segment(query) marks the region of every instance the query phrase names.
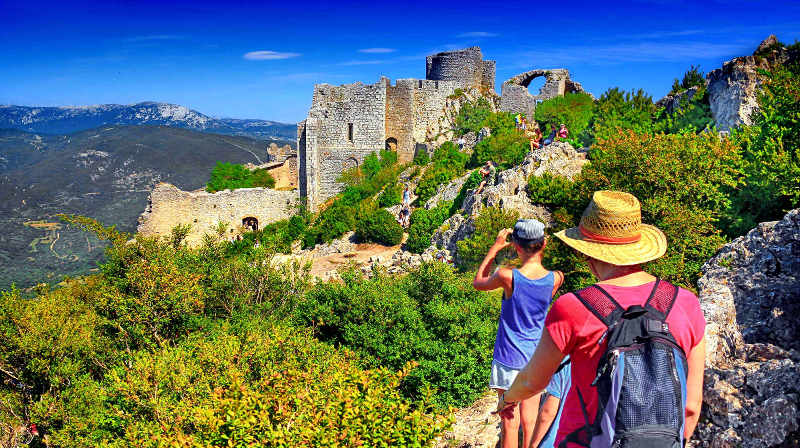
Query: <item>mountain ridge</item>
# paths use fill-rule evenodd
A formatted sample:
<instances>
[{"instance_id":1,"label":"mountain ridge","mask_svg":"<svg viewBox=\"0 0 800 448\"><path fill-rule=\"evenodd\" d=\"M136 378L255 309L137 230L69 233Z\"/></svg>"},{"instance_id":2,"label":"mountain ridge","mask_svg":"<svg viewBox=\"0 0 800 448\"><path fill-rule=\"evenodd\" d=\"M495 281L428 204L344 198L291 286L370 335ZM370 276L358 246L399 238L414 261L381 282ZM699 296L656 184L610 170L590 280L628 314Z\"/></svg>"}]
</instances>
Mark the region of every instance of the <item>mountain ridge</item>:
<instances>
[{"instance_id":1,"label":"mountain ridge","mask_svg":"<svg viewBox=\"0 0 800 448\"><path fill-rule=\"evenodd\" d=\"M24 131L59 135L72 133L108 125L160 125L218 134L244 136L262 140L279 141L295 141L297 124L255 119L214 118L185 106L169 103L146 101L127 105L117 104L104 104L77 106L34 106L0 105L0 128L15 129Z\"/></svg>"}]
</instances>

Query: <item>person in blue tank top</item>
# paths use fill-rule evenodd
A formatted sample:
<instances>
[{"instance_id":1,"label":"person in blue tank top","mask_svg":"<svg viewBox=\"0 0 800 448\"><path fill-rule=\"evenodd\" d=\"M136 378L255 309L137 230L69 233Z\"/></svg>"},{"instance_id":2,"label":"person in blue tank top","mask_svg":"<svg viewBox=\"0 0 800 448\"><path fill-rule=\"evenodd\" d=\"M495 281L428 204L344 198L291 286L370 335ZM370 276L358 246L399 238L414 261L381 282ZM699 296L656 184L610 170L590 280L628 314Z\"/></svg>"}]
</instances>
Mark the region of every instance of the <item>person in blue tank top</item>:
<instances>
[{"instance_id":1,"label":"person in blue tank top","mask_svg":"<svg viewBox=\"0 0 800 448\"><path fill-rule=\"evenodd\" d=\"M485 291L503 288L503 295L491 370L489 387L497 391L499 399L511 385L515 377L533 355L540 338L546 314L553 296L563 282L563 274L559 271L552 272L543 267L541 262L545 243L544 224L534 219L519 219L513 229L502 229L477 271L473 283L475 289ZM521 402L511 418L502 417L502 448L516 448L518 444L518 430L522 424L524 448L530 445L538 413L539 399L538 395ZM513 246L522 263L520 267L515 269L501 267L491 274L492 265L497 254L509 245Z\"/></svg>"}]
</instances>

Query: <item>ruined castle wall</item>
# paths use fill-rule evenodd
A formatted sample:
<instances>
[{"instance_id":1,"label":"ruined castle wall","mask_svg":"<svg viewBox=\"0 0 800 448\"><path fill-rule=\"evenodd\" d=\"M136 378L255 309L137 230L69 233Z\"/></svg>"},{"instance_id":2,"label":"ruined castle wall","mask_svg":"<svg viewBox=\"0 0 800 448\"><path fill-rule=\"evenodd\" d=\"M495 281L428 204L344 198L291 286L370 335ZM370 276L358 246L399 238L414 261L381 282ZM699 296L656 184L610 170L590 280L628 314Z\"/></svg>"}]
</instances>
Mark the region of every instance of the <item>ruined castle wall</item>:
<instances>
[{"instance_id":1,"label":"ruined castle wall","mask_svg":"<svg viewBox=\"0 0 800 448\"><path fill-rule=\"evenodd\" d=\"M386 84L383 80L375 84L367 85L360 83L338 86L323 84L315 86L314 96L309 116L305 124L305 135L298 145L306 155L299 158L305 165L305 185L301 187L301 192L305 192L312 211L323 201L341 191L344 185L336 181L344 170L360 165L366 156L385 147Z\"/></svg>"},{"instance_id":2,"label":"ruined castle wall","mask_svg":"<svg viewBox=\"0 0 800 448\"><path fill-rule=\"evenodd\" d=\"M566 93L568 83L572 91L582 91L581 85L570 80L568 69L536 69L516 75L503 83L500 109L504 111L524 114L532 119L537 102L561 96ZM531 95L528 88L532 80L540 77L545 77L546 82L537 95Z\"/></svg>"},{"instance_id":3,"label":"ruined castle wall","mask_svg":"<svg viewBox=\"0 0 800 448\"><path fill-rule=\"evenodd\" d=\"M226 237L231 238L238 234L244 218L253 217L258 220L259 228L276 221L290 217L299 198L298 190L280 191L263 188L251 188L221 191L216 193L210 193L203 191L183 191L168 183L159 183L151 193L148 208L139 218L138 233L147 236L169 236L173 227L182 224L190 224L191 228L186 240L191 246L201 244L204 233L215 234L219 222L227 223Z\"/></svg>"},{"instance_id":4,"label":"ruined castle wall","mask_svg":"<svg viewBox=\"0 0 800 448\"><path fill-rule=\"evenodd\" d=\"M482 78L481 83L484 88L490 92L494 92L495 87L496 69L496 61L483 61Z\"/></svg>"},{"instance_id":5,"label":"ruined castle wall","mask_svg":"<svg viewBox=\"0 0 800 448\"><path fill-rule=\"evenodd\" d=\"M455 81L460 88L479 87L494 89L494 61L483 61L480 47L471 47L466 49L437 53L426 57L426 80ZM485 69L493 73L484 73ZM491 83L488 82L491 77Z\"/></svg>"},{"instance_id":6,"label":"ruined castle wall","mask_svg":"<svg viewBox=\"0 0 800 448\"><path fill-rule=\"evenodd\" d=\"M411 118L415 115L414 82L405 82L398 80L396 86L387 86L386 119L386 139L393 138L397 140L397 144L398 160L402 163L406 163L413 160L415 144L413 135L414 131L414 120Z\"/></svg>"}]
</instances>

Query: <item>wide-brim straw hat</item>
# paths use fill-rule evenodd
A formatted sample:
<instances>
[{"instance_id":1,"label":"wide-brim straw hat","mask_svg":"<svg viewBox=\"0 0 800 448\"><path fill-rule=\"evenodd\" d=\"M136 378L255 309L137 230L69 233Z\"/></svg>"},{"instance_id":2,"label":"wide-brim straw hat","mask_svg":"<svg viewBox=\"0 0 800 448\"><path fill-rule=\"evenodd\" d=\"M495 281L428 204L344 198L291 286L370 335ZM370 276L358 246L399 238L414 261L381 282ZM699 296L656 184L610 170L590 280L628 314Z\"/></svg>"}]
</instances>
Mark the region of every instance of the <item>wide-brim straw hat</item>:
<instances>
[{"instance_id":1,"label":"wide-brim straw hat","mask_svg":"<svg viewBox=\"0 0 800 448\"><path fill-rule=\"evenodd\" d=\"M597 191L581 217L579 226L560 231L554 235L572 248L592 258L615 265L624 266L640 264L657 259L665 254L667 247L667 240L662 231L652 225L642 224L640 203L636 197L628 193L617 191Z\"/></svg>"}]
</instances>

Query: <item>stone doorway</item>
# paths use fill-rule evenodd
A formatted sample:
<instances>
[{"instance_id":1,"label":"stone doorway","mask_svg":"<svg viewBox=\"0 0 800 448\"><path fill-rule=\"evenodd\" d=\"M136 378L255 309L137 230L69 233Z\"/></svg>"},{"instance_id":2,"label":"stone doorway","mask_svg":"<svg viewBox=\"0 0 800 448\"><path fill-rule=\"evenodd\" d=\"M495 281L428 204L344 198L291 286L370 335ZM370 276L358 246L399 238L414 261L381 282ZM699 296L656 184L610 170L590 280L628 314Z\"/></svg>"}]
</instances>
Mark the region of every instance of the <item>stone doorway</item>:
<instances>
[{"instance_id":1,"label":"stone doorway","mask_svg":"<svg viewBox=\"0 0 800 448\"><path fill-rule=\"evenodd\" d=\"M257 231L258 229L258 219L254 217L246 217L242 219L242 225L245 229L247 231Z\"/></svg>"}]
</instances>

